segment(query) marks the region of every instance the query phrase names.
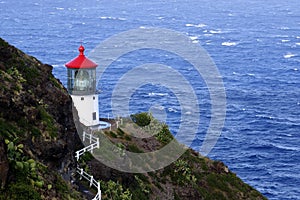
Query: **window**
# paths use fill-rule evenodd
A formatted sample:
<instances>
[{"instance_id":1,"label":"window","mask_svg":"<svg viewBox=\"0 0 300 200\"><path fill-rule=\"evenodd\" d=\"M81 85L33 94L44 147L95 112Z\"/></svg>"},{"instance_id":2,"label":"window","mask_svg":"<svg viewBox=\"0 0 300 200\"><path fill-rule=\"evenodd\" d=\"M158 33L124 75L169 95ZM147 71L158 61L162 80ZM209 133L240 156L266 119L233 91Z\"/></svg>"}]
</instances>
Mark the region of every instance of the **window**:
<instances>
[{"instance_id":1,"label":"window","mask_svg":"<svg viewBox=\"0 0 300 200\"><path fill-rule=\"evenodd\" d=\"M93 120L96 120L96 112L93 112Z\"/></svg>"},{"instance_id":2,"label":"window","mask_svg":"<svg viewBox=\"0 0 300 200\"><path fill-rule=\"evenodd\" d=\"M84 99L84 97L81 97L82 102Z\"/></svg>"},{"instance_id":3,"label":"window","mask_svg":"<svg viewBox=\"0 0 300 200\"><path fill-rule=\"evenodd\" d=\"M95 100L95 96L93 96L93 100Z\"/></svg>"}]
</instances>

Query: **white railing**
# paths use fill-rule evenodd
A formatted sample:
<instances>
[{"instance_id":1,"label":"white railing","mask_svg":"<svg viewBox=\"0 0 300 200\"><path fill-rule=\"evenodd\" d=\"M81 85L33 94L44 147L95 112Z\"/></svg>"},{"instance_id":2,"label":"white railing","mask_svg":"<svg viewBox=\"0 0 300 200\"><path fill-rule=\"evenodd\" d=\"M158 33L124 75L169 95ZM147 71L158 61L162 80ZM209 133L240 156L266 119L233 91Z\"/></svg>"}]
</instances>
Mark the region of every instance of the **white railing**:
<instances>
[{"instance_id":1,"label":"white railing","mask_svg":"<svg viewBox=\"0 0 300 200\"><path fill-rule=\"evenodd\" d=\"M97 188L97 195L91 200L101 200L101 193L100 184L96 179L95 181L94 177L85 172L82 168L77 167L77 173L81 174L80 175L80 179L81 181L82 177L89 181L90 182L89 186L91 187L93 186Z\"/></svg>"},{"instance_id":2,"label":"white railing","mask_svg":"<svg viewBox=\"0 0 300 200\"><path fill-rule=\"evenodd\" d=\"M88 151L92 153L93 153L93 149L98 148L100 147L99 138L95 137L91 134L89 134L84 131L83 133L83 137L82 139L84 143L87 139L89 141L90 145L87 146L80 150L76 151L76 155L75 156L77 161L78 161L80 156L86 152Z\"/></svg>"},{"instance_id":3,"label":"white railing","mask_svg":"<svg viewBox=\"0 0 300 200\"><path fill-rule=\"evenodd\" d=\"M88 151L89 152L93 153L93 149L98 148L100 147L99 138L96 137L91 134L87 133L84 130L82 138L83 142L88 141L90 145L87 146L77 151L75 156L77 161L78 161L81 155ZM81 174L80 175L80 179L81 181L82 177L86 179L86 180L90 182L90 185L88 186L92 187L93 186L97 188L97 193L95 197L91 200L101 200L101 195L100 182L96 181L92 176L85 172L84 171L82 168L77 167L77 173Z\"/></svg>"}]
</instances>

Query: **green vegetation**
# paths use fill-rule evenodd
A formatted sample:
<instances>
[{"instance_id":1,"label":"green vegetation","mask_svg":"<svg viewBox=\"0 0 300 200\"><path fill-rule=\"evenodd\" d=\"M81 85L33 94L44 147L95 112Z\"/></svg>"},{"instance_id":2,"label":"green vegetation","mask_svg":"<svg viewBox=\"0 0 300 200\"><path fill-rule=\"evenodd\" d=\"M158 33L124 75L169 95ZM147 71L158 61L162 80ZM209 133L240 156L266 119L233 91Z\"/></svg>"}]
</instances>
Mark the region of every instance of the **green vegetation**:
<instances>
[{"instance_id":1,"label":"green vegetation","mask_svg":"<svg viewBox=\"0 0 300 200\"><path fill-rule=\"evenodd\" d=\"M165 123L162 127L162 128L155 136L155 138L159 141L164 145L169 143L169 142L173 140L174 137L173 136L169 130L168 126Z\"/></svg>"},{"instance_id":2,"label":"green vegetation","mask_svg":"<svg viewBox=\"0 0 300 200\"><path fill-rule=\"evenodd\" d=\"M11 168L15 170L15 173L19 175L19 176L26 177L26 179L30 181L31 184L39 187L43 187L44 183L41 177L38 175L37 170L37 162L34 160L25 156L23 150L24 146L25 145L21 144L16 145L13 141L8 141L10 140L6 139L5 142L7 146L7 154L9 162Z\"/></svg>"},{"instance_id":3,"label":"green vegetation","mask_svg":"<svg viewBox=\"0 0 300 200\"><path fill-rule=\"evenodd\" d=\"M174 162L175 170L174 168L174 173L171 174L171 178L175 181L180 185L189 184L196 184L197 179L196 178L192 173L192 170L187 161L180 159L179 159Z\"/></svg>"},{"instance_id":4,"label":"green vegetation","mask_svg":"<svg viewBox=\"0 0 300 200\"><path fill-rule=\"evenodd\" d=\"M128 188L125 190L122 185L118 182L115 182L111 180L107 182L103 181L100 181L101 188L102 192L102 199L105 200L111 199L116 200L132 200L132 195Z\"/></svg>"},{"instance_id":5,"label":"green vegetation","mask_svg":"<svg viewBox=\"0 0 300 200\"><path fill-rule=\"evenodd\" d=\"M132 121L138 125L138 126L143 127L149 125L151 121L151 117L148 113L144 112L136 114L134 114L130 115Z\"/></svg>"}]
</instances>

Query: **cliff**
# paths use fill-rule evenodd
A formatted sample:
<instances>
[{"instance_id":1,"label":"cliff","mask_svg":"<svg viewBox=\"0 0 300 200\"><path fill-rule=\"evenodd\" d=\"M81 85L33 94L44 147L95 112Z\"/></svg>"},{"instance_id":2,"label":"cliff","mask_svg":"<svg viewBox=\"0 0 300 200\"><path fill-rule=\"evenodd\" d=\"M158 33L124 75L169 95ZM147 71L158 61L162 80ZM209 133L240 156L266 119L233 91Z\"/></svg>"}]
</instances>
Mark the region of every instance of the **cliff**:
<instances>
[{"instance_id":1,"label":"cliff","mask_svg":"<svg viewBox=\"0 0 300 200\"><path fill-rule=\"evenodd\" d=\"M1 185L0 194L0 199L87 199L86 195L79 191L78 186L70 183L70 172L74 172L76 165L74 158L74 151L84 147L76 131L73 119L71 99L66 90L59 81L52 74L52 66L43 64L36 59L24 53L0 39L0 181ZM177 161L165 168L152 172L141 174L123 173L108 167L98 161L89 153L85 154L80 160L80 165L97 179L101 181L102 199L232 199L265 199L260 193L242 181L221 162L210 160L189 148ZM140 140L131 136L126 125L108 131L94 133L100 137L105 136L122 148L134 152L143 152L152 151L163 146L173 137L166 126L162 126L160 137L153 137L146 140ZM82 187L88 184L83 181L77 183ZM114 124L114 120L109 121Z\"/></svg>"},{"instance_id":2,"label":"cliff","mask_svg":"<svg viewBox=\"0 0 300 200\"><path fill-rule=\"evenodd\" d=\"M69 167L75 167L74 156L74 151L82 146L80 139L77 134L74 125L72 111L72 102L66 90L62 85L52 74L52 66L43 64L36 59L27 55L0 39L0 168L1 186L0 199L66 199L69 197L76 199L80 198L79 193L72 189L67 182L62 179L58 172L66 170Z\"/></svg>"}]
</instances>

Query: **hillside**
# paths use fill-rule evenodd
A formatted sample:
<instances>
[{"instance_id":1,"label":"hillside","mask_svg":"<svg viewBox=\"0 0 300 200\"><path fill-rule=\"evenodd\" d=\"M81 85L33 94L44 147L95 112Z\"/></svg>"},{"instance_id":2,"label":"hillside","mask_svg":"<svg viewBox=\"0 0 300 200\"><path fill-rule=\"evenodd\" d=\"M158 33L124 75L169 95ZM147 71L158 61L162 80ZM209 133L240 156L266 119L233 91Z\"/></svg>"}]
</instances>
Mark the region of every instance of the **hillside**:
<instances>
[{"instance_id":1,"label":"hillside","mask_svg":"<svg viewBox=\"0 0 300 200\"><path fill-rule=\"evenodd\" d=\"M66 90L59 81L52 74L52 66L40 62L36 59L24 53L0 39L0 181L1 185L0 194L0 199L52 199L87 199L86 195L78 188L88 184L83 181L71 185L70 180L77 177L69 175L75 171L76 165L73 152L84 147L76 131L73 119L71 99ZM102 199L231 199L265 199L261 194L250 186L244 183L220 161L212 161L189 148L178 160L169 166L154 172L139 174L124 173L108 167L93 158L92 154L86 153L80 160L80 165L101 182ZM162 147L173 137L166 126L160 124L154 118L149 119L160 127L156 135L146 140L139 139L131 136L129 131L138 131L139 127L129 127L125 124L118 128L114 126L112 130L94 133L101 138L108 138L122 149L134 152L144 152L153 151ZM115 120L109 121L114 125Z\"/></svg>"},{"instance_id":2,"label":"hillside","mask_svg":"<svg viewBox=\"0 0 300 200\"><path fill-rule=\"evenodd\" d=\"M71 189L65 181L61 177L58 172L63 171L69 167L75 167L73 156L75 150L81 147L81 141L77 134L74 125L72 114L72 102L66 90L56 78L52 75L52 66L43 64L36 59L25 54L7 43L1 39L0 44L0 151L0 174L2 185L0 195L0 199L66 199L70 196L74 199L80 198L77 192Z\"/></svg>"}]
</instances>

